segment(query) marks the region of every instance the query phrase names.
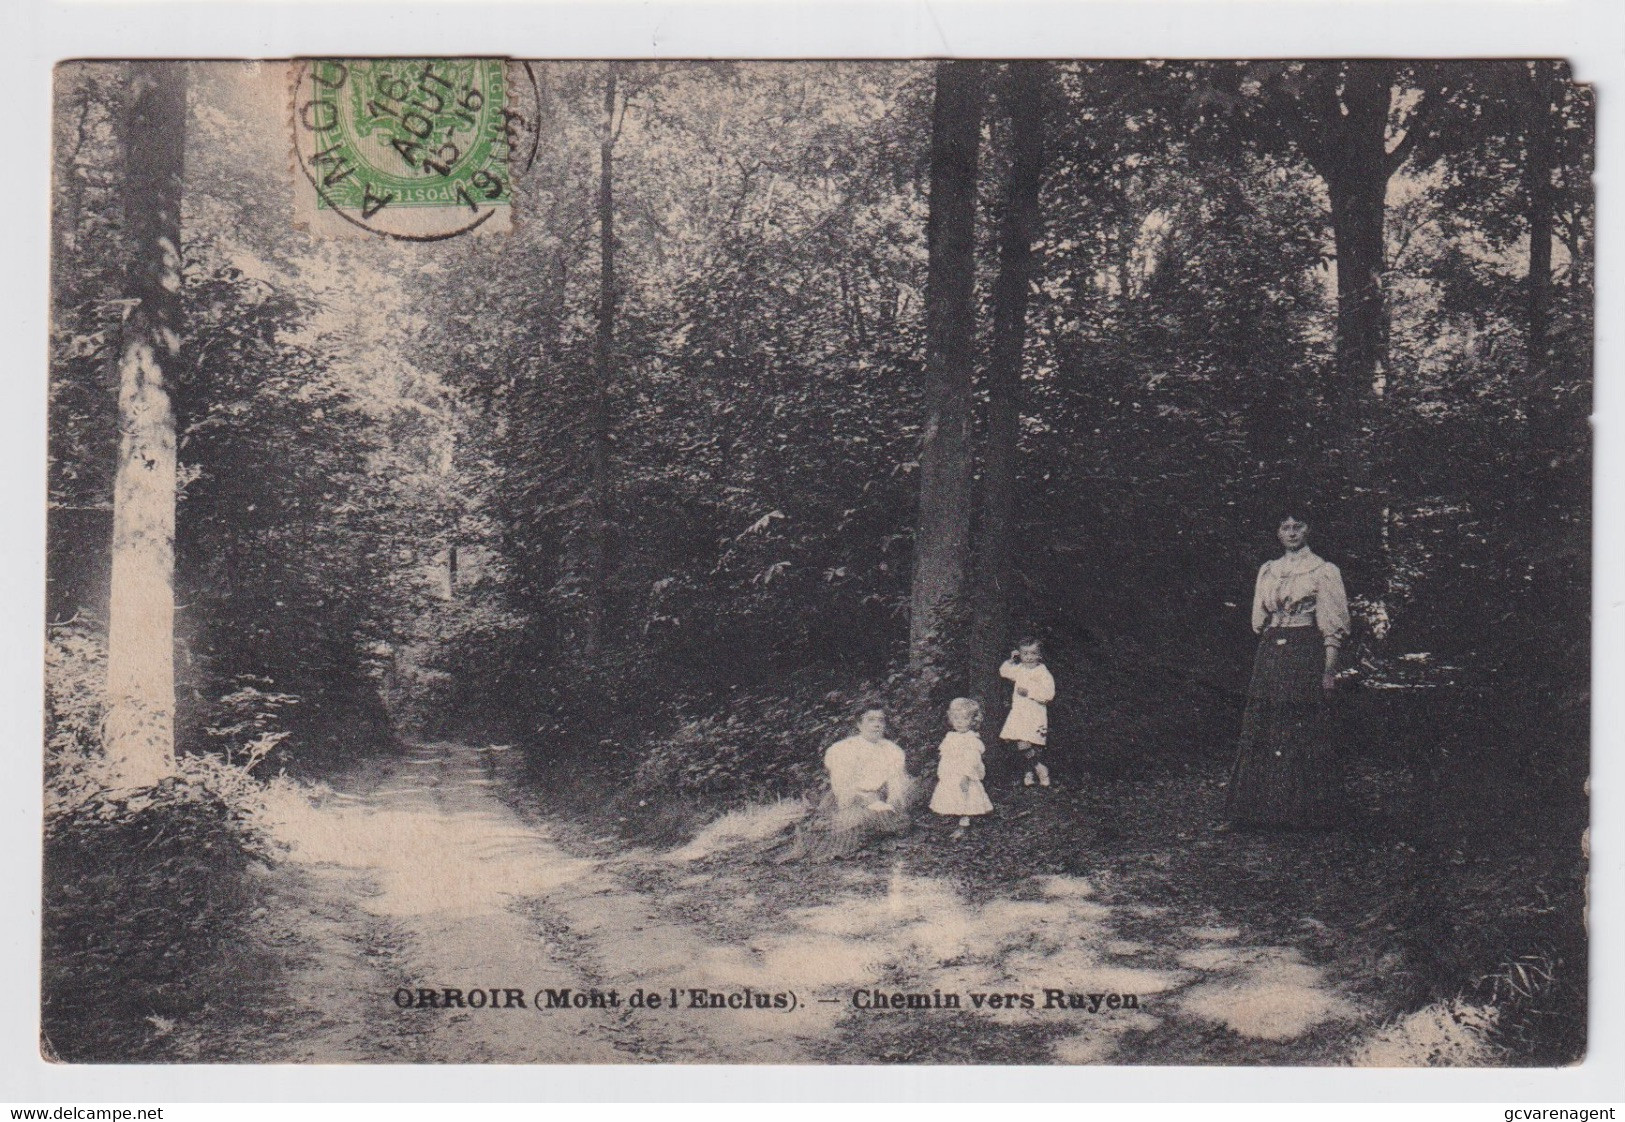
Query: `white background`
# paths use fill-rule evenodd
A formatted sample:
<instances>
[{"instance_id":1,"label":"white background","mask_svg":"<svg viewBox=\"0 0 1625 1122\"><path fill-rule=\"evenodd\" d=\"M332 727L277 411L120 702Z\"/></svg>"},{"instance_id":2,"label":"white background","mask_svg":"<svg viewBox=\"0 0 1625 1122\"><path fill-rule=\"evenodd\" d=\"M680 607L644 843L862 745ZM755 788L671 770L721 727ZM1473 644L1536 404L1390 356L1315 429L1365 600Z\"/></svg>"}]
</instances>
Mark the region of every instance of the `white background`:
<instances>
[{"instance_id":1,"label":"white background","mask_svg":"<svg viewBox=\"0 0 1625 1122\"><path fill-rule=\"evenodd\" d=\"M1619 8L1598 0L1411 3L1351 0L1024 3L758 0L754 3L351 3L94 3L0 0L0 121L5 184L0 313L0 505L4 599L0 601L0 738L5 764L0 791L0 867L6 874L0 917L0 1101L17 1105L208 1102L841 1099L1247 1101L1484 1102L1485 1108L1446 1115L1502 1119L1498 1106L1618 1102L1625 1083L1625 1011L1621 999L1621 750L1625 745L1625 696L1609 689L1625 680L1625 568L1619 562L1625 480L1620 433L1620 343L1613 319L1623 276L1614 259L1625 149L1625 24ZM205 58L427 54L535 57L1051 57L1562 56L1599 89L1597 462L1593 869L1591 1051L1584 1065L1566 1070L1420 1071L1080 1068L840 1068L71 1067L41 1063L37 1049L41 733L50 67L65 57ZM178 1120L213 1115L181 1108Z\"/></svg>"}]
</instances>

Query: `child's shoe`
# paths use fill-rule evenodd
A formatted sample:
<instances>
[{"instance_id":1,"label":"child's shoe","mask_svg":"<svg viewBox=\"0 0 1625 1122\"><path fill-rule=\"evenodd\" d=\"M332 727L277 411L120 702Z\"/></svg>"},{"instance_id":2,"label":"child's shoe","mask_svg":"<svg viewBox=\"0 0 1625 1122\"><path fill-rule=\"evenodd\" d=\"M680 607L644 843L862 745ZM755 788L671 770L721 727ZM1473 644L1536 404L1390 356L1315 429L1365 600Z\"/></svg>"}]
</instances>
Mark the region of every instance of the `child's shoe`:
<instances>
[{"instance_id":1,"label":"child's shoe","mask_svg":"<svg viewBox=\"0 0 1625 1122\"><path fill-rule=\"evenodd\" d=\"M1033 771L1030 770L1025 773L1023 780L1023 785L1030 787L1035 784L1035 776Z\"/></svg>"},{"instance_id":2,"label":"child's shoe","mask_svg":"<svg viewBox=\"0 0 1625 1122\"><path fill-rule=\"evenodd\" d=\"M1052 785L1049 772L1046 766L1042 764L1036 764L1034 770L1036 773L1038 785L1046 788Z\"/></svg>"}]
</instances>

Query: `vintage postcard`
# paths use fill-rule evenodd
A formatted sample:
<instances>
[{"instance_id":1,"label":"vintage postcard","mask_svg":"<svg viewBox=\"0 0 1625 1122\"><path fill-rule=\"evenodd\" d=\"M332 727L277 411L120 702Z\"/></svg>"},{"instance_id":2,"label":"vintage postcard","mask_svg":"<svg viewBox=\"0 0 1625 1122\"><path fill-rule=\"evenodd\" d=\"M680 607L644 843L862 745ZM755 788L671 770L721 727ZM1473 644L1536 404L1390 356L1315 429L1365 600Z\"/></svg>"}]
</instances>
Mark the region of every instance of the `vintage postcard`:
<instances>
[{"instance_id":1,"label":"vintage postcard","mask_svg":"<svg viewBox=\"0 0 1625 1122\"><path fill-rule=\"evenodd\" d=\"M59 1063L1563 1066L1587 1055L1594 97L1561 60L528 61L494 56L237 61L67 60L55 68L41 1053Z\"/></svg>"}]
</instances>

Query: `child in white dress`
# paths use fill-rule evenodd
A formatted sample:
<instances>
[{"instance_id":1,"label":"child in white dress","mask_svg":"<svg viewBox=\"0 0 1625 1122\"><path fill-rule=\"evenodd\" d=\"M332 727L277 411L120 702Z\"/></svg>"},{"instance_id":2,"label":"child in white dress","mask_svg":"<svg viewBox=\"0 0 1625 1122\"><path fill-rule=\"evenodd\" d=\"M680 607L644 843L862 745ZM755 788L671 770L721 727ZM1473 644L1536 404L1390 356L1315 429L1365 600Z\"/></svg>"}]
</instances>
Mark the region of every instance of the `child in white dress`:
<instances>
[{"instance_id":1,"label":"child in white dress","mask_svg":"<svg viewBox=\"0 0 1625 1122\"><path fill-rule=\"evenodd\" d=\"M945 735L939 749L938 782L930 803L932 812L947 816L959 815L959 821L953 837L962 838L971 824L971 817L991 813L992 806L981 781L986 777L983 759L984 745L976 731L982 716L980 704L970 698L955 698L949 705L948 718L952 731Z\"/></svg>"},{"instance_id":2,"label":"child in white dress","mask_svg":"<svg viewBox=\"0 0 1625 1122\"><path fill-rule=\"evenodd\" d=\"M1000 734L1002 740L1011 741L1029 765L1023 780L1025 785L1051 786L1048 767L1037 758L1047 739L1047 705L1055 697L1055 682L1043 662L1040 642L1030 638L1021 640L1009 660L1000 667L1000 676L1014 683L1011 708Z\"/></svg>"}]
</instances>

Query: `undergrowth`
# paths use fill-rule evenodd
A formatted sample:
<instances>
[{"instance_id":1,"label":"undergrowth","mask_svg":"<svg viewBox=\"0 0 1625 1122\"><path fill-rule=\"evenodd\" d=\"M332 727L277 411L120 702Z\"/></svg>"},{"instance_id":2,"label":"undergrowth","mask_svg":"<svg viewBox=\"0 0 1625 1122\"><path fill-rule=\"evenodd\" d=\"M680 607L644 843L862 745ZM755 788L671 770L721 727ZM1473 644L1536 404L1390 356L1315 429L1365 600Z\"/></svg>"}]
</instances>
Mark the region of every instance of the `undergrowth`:
<instances>
[{"instance_id":1,"label":"undergrowth","mask_svg":"<svg viewBox=\"0 0 1625 1122\"><path fill-rule=\"evenodd\" d=\"M255 822L269 786L240 765L211 754L180 757L175 774L152 787L118 791L100 745L105 655L96 633L78 625L53 632L48 649L41 1016L42 1050L48 1058L71 1062L127 1062L164 1057L164 1042L183 1020L200 1012L210 987L197 983L227 960L254 905L247 866L269 854L269 841Z\"/></svg>"}]
</instances>

